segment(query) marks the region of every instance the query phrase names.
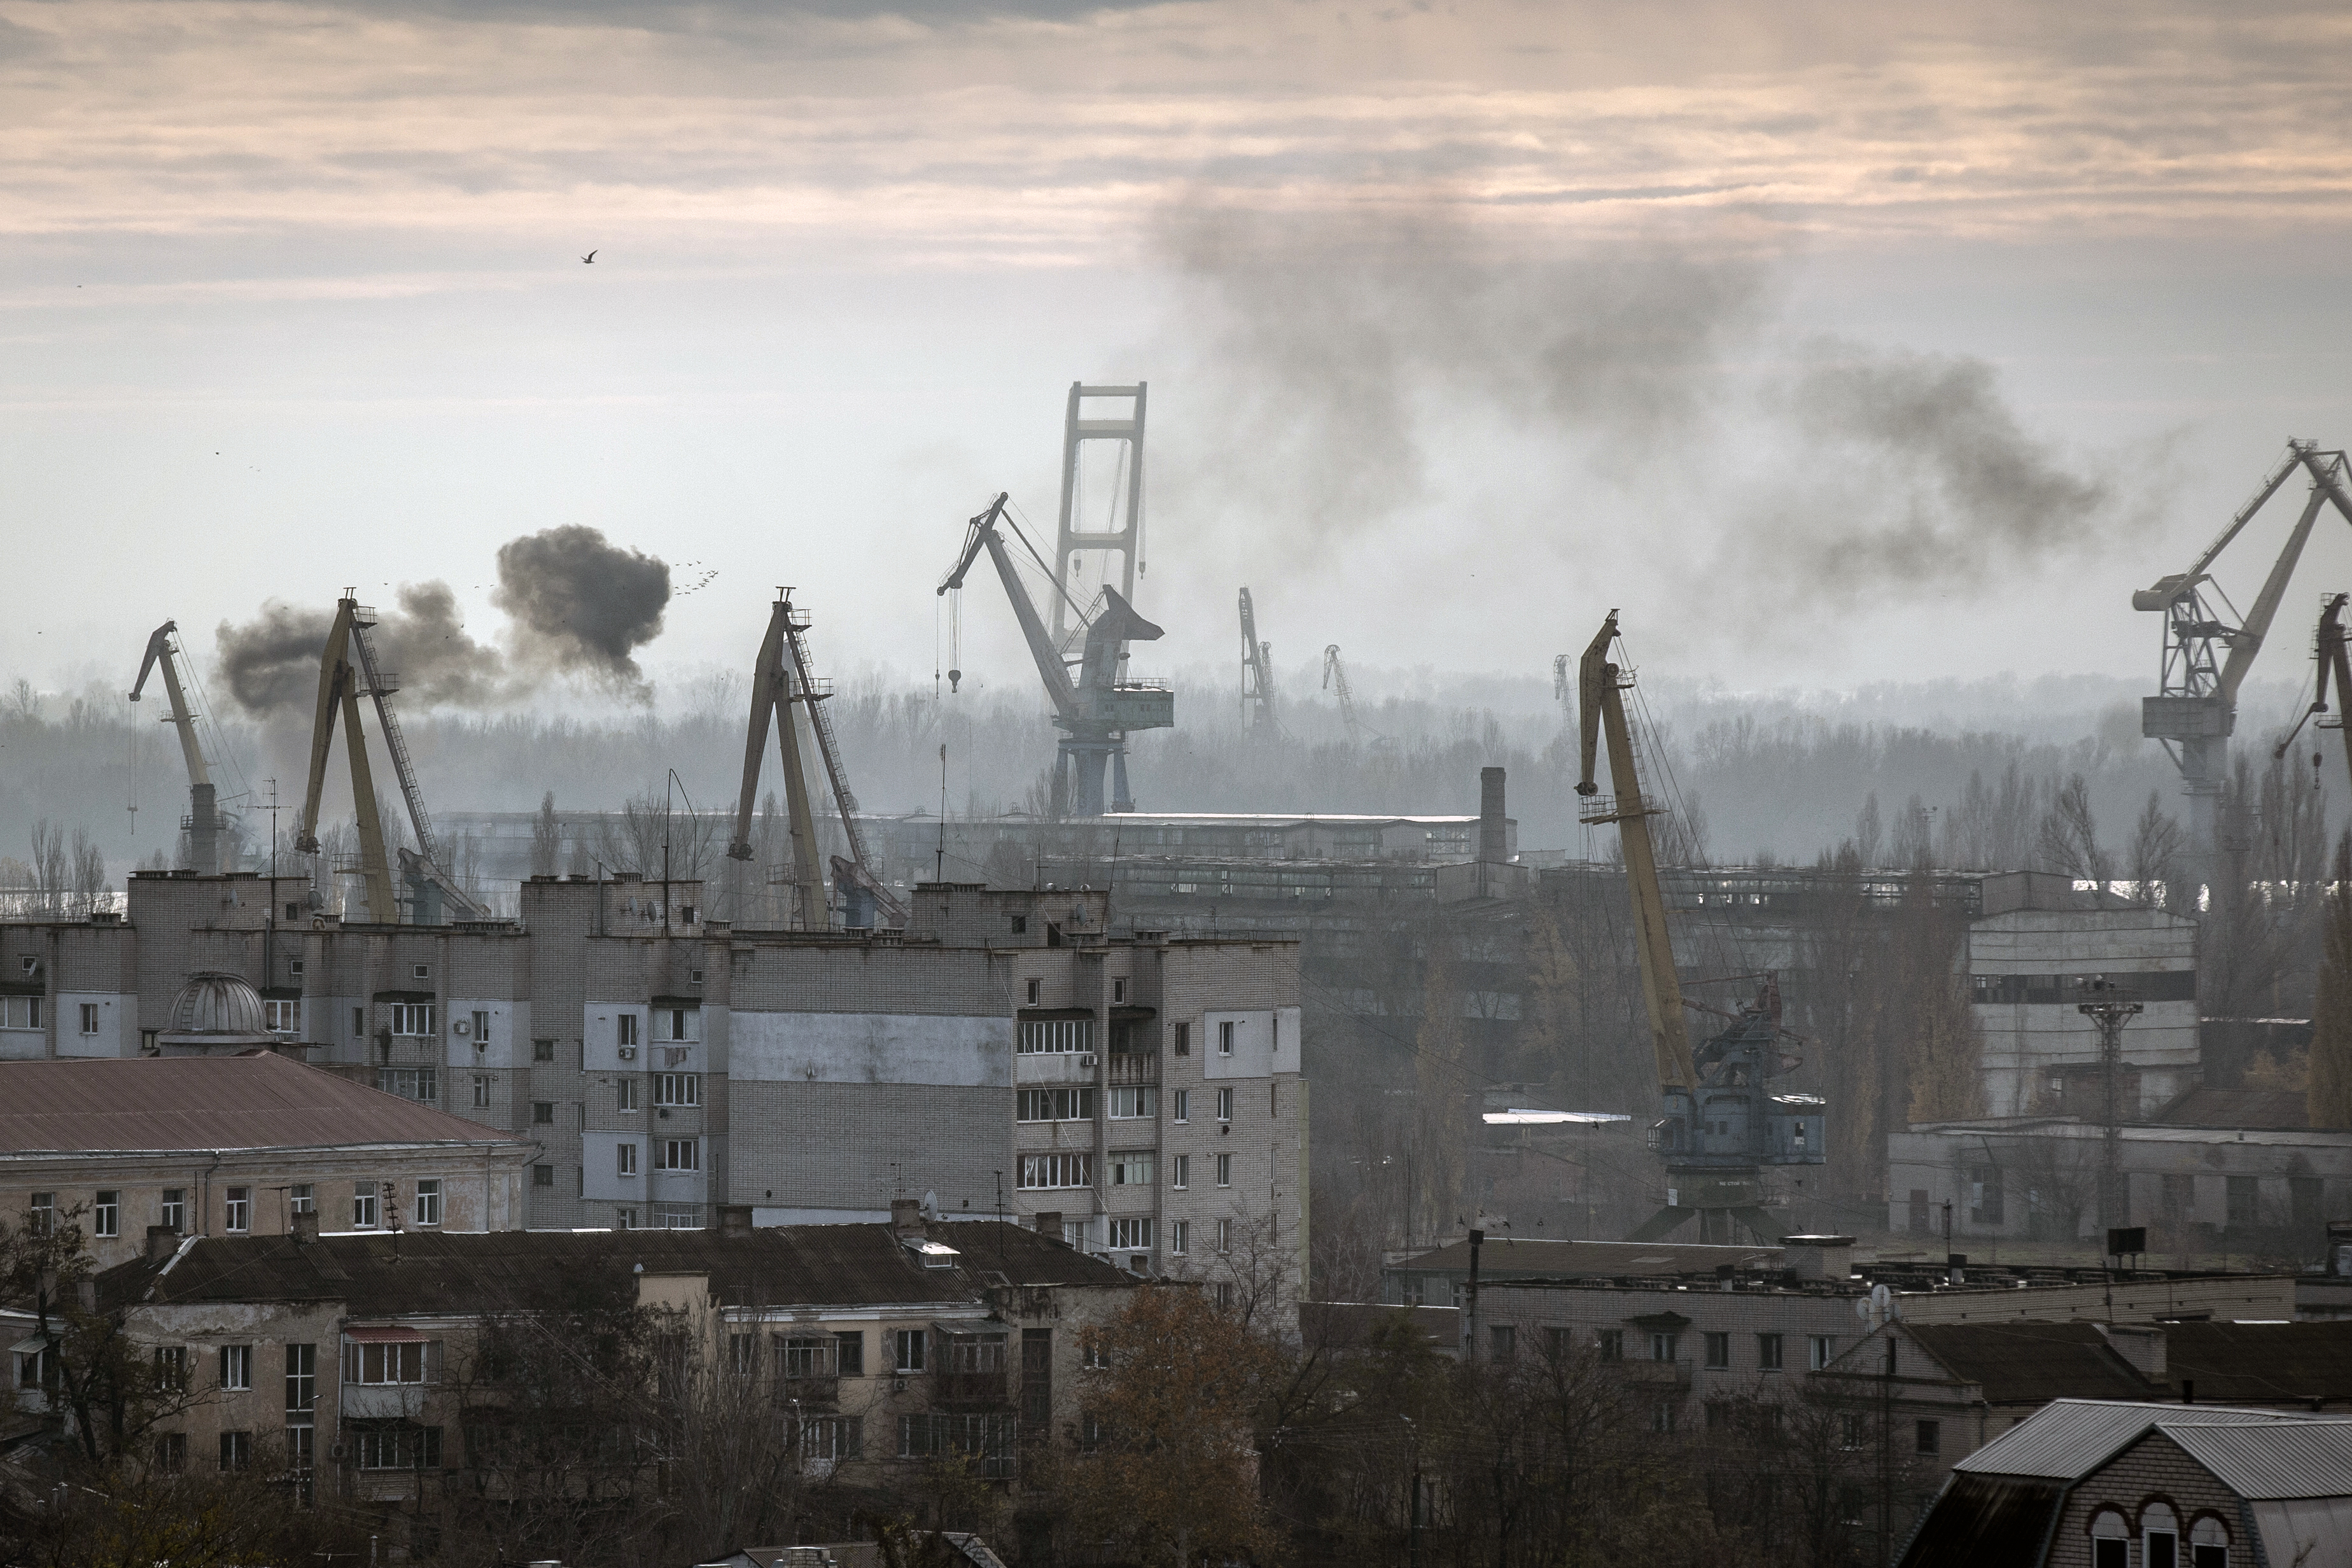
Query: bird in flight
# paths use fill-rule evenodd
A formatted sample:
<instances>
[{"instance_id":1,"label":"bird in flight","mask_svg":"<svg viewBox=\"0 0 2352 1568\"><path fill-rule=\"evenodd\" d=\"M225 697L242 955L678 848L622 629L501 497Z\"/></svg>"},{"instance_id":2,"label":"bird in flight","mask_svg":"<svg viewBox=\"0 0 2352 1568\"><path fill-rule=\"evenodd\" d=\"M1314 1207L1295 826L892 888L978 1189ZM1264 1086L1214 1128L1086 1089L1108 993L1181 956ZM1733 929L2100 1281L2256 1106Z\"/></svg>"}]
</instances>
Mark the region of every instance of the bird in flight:
<instances>
[{"instance_id":1,"label":"bird in flight","mask_svg":"<svg viewBox=\"0 0 2352 1568\"><path fill-rule=\"evenodd\" d=\"M594 248L581 258L584 264L592 264L597 252Z\"/></svg>"}]
</instances>

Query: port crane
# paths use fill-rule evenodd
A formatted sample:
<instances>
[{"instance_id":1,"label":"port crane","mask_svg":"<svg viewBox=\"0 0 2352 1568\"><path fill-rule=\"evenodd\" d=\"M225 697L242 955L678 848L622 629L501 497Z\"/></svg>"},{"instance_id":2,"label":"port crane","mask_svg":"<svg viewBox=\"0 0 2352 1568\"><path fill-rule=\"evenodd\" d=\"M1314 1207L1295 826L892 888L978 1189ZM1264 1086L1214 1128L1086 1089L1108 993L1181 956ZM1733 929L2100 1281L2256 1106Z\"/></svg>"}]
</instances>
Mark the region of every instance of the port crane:
<instances>
[{"instance_id":1,"label":"port crane","mask_svg":"<svg viewBox=\"0 0 2352 1568\"><path fill-rule=\"evenodd\" d=\"M1242 700L1245 705L1255 702L1252 713L1252 730L1260 734L1276 734L1280 729L1276 711L1276 691L1271 663L1270 643L1257 639L1253 598L1247 585L1239 590L1239 616L1242 645Z\"/></svg>"},{"instance_id":2,"label":"port crane","mask_svg":"<svg viewBox=\"0 0 2352 1568\"><path fill-rule=\"evenodd\" d=\"M177 666L186 656L175 644L176 622L169 619L151 635L137 679L128 695L131 701L139 702L149 676L160 669L170 710L163 721L173 725L183 752L189 780L190 810L184 825L189 834L191 868L202 875L219 871L219 835L226 823L218 808L215 788L198 738L196 721L187 701Z\"/></svg>"},{"instance_id":3,"label":"port crane","mask_svg":"<svg viewBox=\"0 0 2352 1568\"><path fill-rule=\"evenodd\" d=\"M820 865L804 747L813 744L822 763L851 855L831 858L835 890L842 897L848 929L868 929L877 923L903 929L909 920L906 905L873 869L824 701L831 694L829 683L814 677L805 634L811 617L791 603L786 586L779 589L755 669L740 790L729 857L741 863L752 858L751 830L768 731L773 721L786 790L788 830L792 847L792 922L800 930L828 930L831 922Z\"/></svg>"},{"instance_id":4,"label":"port crane","mask_svg":"<svg viewBox=\"0 0 2352 1568\"><path fill-rule=\"evenodd\" d=\"M1105 584L1095 605L1083 613L1070 606L1084 635L1078 658L1071 660L1055 642L1019 575L1004 538L1009 492L1002 492L985 511L969 520L966 540L954 565L936 592L960 591L974 561L984 549L997 572L1054 707L1054 723L1061 731L1052 784L1052 808L1056 816L1100 816L1106 810L1104 777L1107 765L1113 774L1109 810L1132 811L1126 762L1126 736L1133 731L1173 726L1173 692L1163 685L1119 679L1129 642L1160 638L1163 629L1140 616L1119 591ZM1065 603L1067 594L1057 582L1055 592Z\"/></svg>"},{"instance_id":5,"label":"port crane","mask_svg":"<svg viewBox=\"0 0 2352 1568\"><path fill-rule=\"evenodd\" d=\"M2221 532L2184 572L2167 575L2132 595L2133 608L2166 616L2158 694L2142 699L2143 735L2161 741L2181 774L2189 805L2187 904L2196 907L2198 890L2212 880L2220 797L2228 775L2228 746L2235 723L2237 693L2262 646L2318 514L2330 504L2347 522L2352 522L2352 489L2347 489L2346 452L2321 449L2316 441L2295 439ZM2215 561L2298 470L2309 478L2308 498L2249 611L2233 626L2221 612L2237 613L2210 574Z\"/></svg>"},{"instance_id":6,"label":"port crane","mask_svg":"<svg viewBox=\"0 0 2352 1568\"><path fill-rule=\"evenodd\" d=\"M341 596L322 652L306 794L297 826L297 852L319 854L317 826L330 752L338 721L343 729L360 839L359 866L370 922L399 924L401 903L407 902L414 924L440 924L446 912L465 920L488 920L490 911L458 886L444 868L431 820L390 699L399 689L397 674L382 668L369 634L378 622L374 608L358 604L352 588ZM373 785L359 703L362 696L370 698L399 784L417 847L398 850L399 879L406 898L396 888Z\"/></svg>"},{"instance_id":7,"label":"port crane","mask_svg":"<svg viewBox=\"0 0 2352 1568\"><path fill-rule=\"evenodd\" d=\"M2325 600L2315 639L2316 672L2315 699L2291 731L2274 748L2273 758L2283 758L2306 721L2316 721L2315 728L2337 730L2342 737L2348 769L2352 769L2352 730L2346 730L2344 712L2331 710L2328 698L2331 677L2338 698L2347 709L2352 709L2352 655L2347 655L2347 631L2342 621L2348 595L2335 592ZM2320 753L2314 752L2315 765L2320 762Z\"/></svg>"},{"instance_id":8,"label":"port crane","mask_svg":"<svg viewBox=\"0 0 2352 1568\"><path fill-rule=\"evenodd\" d=\"M1350 747L1360 746L1363 728L1357 713L1348 676L1341 659L1339 645L1332 644L1325 647L1322 670L1322 688L1335 692Z\"/></svg>"},{"instance_id":9,"label":"port crane","mask_svg":"<svg viewBox=\"0 0 2352 1568\"><path fill-rule=\"evenodd\" d=\"M1579 664L1581 821L1618 826L1633 911L1637 961L1651 1032L1664 1114L1650 1129L1648 1142L1666 1162L1669 1203L1627 1239L1659 1240L1697 1217L1703 1242L1733 1242L1740 1226L1760 1240L1777 1240L1780 1228L1766 1208L1765 1167L1826 1163L1825 1103L1817 1096L1773 1091L1769 1080L1802 1064L1783 1047L1780 1000L1775 978L1763 975L1754 1000L1729 1016L1727 1026L1694 1048L1677 971L1649 821L1666 807L1644 790L1622 692L1633 683L1633 670L1610 659L1620 635L1613 608ZM1612 795L1601 795L1596 776L1598 750L1605 739Z\"/></svg>"}]
</instances>

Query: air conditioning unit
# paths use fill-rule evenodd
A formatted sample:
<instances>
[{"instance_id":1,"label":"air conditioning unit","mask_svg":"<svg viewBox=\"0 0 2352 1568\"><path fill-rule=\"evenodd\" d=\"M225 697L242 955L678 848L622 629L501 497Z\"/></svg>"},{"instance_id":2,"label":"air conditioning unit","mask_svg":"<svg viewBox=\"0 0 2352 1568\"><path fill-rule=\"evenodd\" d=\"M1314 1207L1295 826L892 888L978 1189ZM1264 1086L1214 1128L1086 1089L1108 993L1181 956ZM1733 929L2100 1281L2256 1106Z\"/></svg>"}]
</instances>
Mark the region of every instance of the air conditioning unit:
<instances>
[{"instance_id":1,"label":"air conditioning unit","mask_svg":"<svg viewBox=\"0 0 2352 1568\"><path fill-rule=\"evenodd\" d=\"M619 1047L617 1052L619 1059L625 1061L634 1061L637 1054L636 1047Z\"/></svg>"},{"instance_id":2,"label":"air conditioning unit","mask_svg":"<svg viewBox=\"0 0 2352 1568\"><path fill-rule=\"evenodd\" d=\"M330 1458L339 1462L346 1458L346 1450L343 1445L338 1444L332 1446L330 1450Z\"/></svg>"},{"instance_id":3,"label":"air conditioning unit","mask_svg":"<svg viewBox=\"0 0 2352 1568\"><path fill-rule=\"evenodd\" d=\"M468 1036L470 1032L470 1022L464 1020L459 1020L453 1023L452 1026L454 1034L461 1037Z\"/></svg>"},{"instance_id":4,"label":"air conditioning unit","mask_svg":"<svg viewBox=\"0 0 2352 1568\"><path fill-rule=\"evenodd\" d=\"M1079 1065L1082 1069L1090 1070L1097 1067L1097 1056L1093 1053L1085 1053L1080 1056Z\"/></svg>"}]
</instances>

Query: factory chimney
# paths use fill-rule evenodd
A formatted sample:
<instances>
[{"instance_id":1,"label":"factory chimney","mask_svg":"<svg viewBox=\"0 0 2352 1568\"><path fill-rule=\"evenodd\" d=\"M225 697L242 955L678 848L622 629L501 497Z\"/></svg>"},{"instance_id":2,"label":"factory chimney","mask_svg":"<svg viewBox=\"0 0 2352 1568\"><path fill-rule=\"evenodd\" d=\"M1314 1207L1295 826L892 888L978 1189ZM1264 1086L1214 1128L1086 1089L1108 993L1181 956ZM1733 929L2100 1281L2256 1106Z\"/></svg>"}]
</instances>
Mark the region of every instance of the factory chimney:
<instances>
[{"instance_id":1,"label":"factory chimney","mask_svg":"<svg viewBox=\"0 0 2352 1568\"><path fill-rule=\"evenodd\" d=\"M1481 802L1476 859L1483 863L1496 864L1507 862L1509 858L1506 824L1505 792L1506 769L1498 766L1481 769Z\"/></svg>"}]
</instances>

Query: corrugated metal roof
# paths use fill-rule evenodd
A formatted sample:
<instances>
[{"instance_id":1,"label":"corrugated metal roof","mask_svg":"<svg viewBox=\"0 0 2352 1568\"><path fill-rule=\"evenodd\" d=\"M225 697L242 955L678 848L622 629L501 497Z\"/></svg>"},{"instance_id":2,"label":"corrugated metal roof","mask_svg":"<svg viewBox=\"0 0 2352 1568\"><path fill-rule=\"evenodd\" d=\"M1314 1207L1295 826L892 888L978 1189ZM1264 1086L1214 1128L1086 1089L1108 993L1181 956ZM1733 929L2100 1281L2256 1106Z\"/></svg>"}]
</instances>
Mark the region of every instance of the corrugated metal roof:
<instances>
[{"instance_id":1,"label":"corrugated metal roof","mask_svg":"<svg viewBox=\"0 0 2352 1568\"><path fill-rule=\"evenodd\" d=\"M264 1051L236 1056L0 1062L0 1153L17 1154L110 1151L185 1151L406 1143L519 1142L513 1135Z\"/></svg>"},{"instance_id":2,"label":"corrugated metal roof","mask_svg":"<svg viewBox=\"0 0 2352 1568\"><path fill-rule=\"evenodd\" d=\"M2091 1401L2069 1398L2054 1401L1953 1466L1956 1472L2074 1479L2088 1474L2146 1432L2159 1426L2176 1436L2180 1428L2255 1426L2270 1424L2327 1424L2343 1420L2276 1410L2119 1401Z\"/></svg>"},{"instance_id":3,"label":"corrugated metal roof","mask_svg":"<svg viewBox=\"0 0 2352 1568\"><path fill-rule=\"evenodd\" d=\"M2291 1424L2212 1426L2170 1421L2160 1424L2163 1431L2240 1496L2253 1500L2352 1497L2352 1418L2339 1417Z\"/></svg>"}]
</instances>

